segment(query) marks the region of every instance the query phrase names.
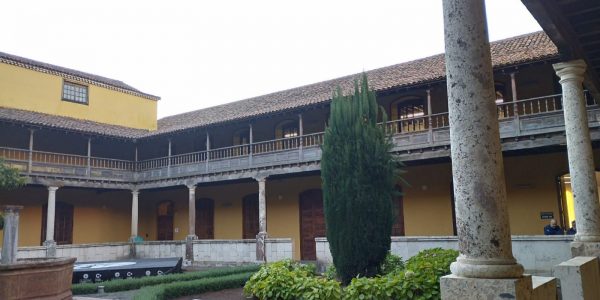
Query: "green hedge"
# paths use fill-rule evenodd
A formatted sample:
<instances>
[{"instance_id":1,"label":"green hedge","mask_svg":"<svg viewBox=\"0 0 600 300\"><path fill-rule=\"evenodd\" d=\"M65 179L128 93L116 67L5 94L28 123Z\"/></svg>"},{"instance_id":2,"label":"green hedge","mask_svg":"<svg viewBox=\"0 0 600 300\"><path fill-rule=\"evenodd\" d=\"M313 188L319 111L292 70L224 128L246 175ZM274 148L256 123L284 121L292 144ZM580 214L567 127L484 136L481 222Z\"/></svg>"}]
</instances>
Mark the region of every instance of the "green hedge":
<instances>
[{"instance_id":1,"label":"green hedge","mask_svg":"<svg viewBox=\"0 0 600 300\"><path fill-rule=\"evenodd\" d=\"M254 272L246 272L248 273L235 274L217 277L189 281L168 283L155 286L151 286L140 289L134 296L133 300L157 300L170 299L197 294L213 291L216 291L233 288L242 287Z\"/></svg>"},{"instance_id":2,"label":"green hedge","mask_svg":"<svg viewBox=\"0 0 600 300\"><path fill-rule=\"evenodd\" d=\"M74 284L72 287L72 292L74 295L93 294L97 292L97 286L103 285L105 292L114 292L138 289L143 287L168 283L179 281L190 281L207 278L219 277L229 275L259 271L260 265L252 265L250 266L230 267L201 271L167 275L115 280L96 283L86 283Z\"/></svg>"}]
</instances>

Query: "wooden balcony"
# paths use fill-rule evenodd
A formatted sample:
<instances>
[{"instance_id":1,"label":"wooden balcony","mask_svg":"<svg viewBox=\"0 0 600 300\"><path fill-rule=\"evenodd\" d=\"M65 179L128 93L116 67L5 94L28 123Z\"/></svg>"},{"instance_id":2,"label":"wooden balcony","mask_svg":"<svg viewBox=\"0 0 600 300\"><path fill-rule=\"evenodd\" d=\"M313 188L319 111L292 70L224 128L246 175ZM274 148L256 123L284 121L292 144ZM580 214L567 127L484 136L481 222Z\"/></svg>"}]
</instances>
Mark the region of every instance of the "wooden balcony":
<instances>
[{"instance_id":1,"label":"wooden balcony","mask_svg":"<svg viewBox=\"0 0 600 300\"><path fill-rule=\"evenodd\" d=\"M177 178L185 178L230 172L246 172L254 170L280 168L291 165L314 164L320 160L324 132L260 142L144 160L138 162L105 158L7 148L0 148L0 155L9 164L19 169L22 173L30 175L127 183L145 183ZM560 144L564 142L564 122L560 95L548 96L498 104L497 109L500 126L500 134L505 150L514 150ZM391 121L381 125L391 134L394 145L393 151L401 155L403 160L415 160L449 155L449 122L448 113L431 115ZM600 127L600 107L588 98L588 117L589 125L592 129ZM556 136L538 144L530 142L537 136ZM411 156L410 153L422 153L435 149L445 149L434 154ZM592 139L600 140L600 132L592 131ZM507 140L514 141L522 140L527 142L508 144Z\"/></svg>"}]
</instances>

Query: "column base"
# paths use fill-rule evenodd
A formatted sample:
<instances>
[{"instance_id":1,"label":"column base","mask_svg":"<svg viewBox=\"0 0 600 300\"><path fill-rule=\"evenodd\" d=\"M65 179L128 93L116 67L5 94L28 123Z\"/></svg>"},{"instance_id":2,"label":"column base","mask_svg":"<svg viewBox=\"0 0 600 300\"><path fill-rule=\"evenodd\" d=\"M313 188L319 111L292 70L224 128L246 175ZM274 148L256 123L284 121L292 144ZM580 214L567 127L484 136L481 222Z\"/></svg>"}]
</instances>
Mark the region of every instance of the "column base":
<instances>
[{"instance_id":1,"label":"column base","mask_svg":"<svg viewBox=\"0 0 600 300\"><path fill-rule=\"evenodd\" d=\"M46 257L52 258L50 257L56 257L56 242L53 240L47 240L43 242L43 246L47 247L46 248Z\"/></svg>"},{"instance_id":2,"label":"column base","mask_svg":"<svg viewBox=\"0 0 600 300\"><path fill-rule=\"evenodd\" d=\"M576 240L578 241L573 241L570 245L571 249L572 257L585 256L591 256L600 257L600 242L596 241L597 242L590 242L582 241Z\"/></svg>"},{"instance_id":3,"label":"column base","mask_svg":"<svg viewBox=\"0 0 600 300\"><path fill-rule=\"evenodd\" d=\"M267 232L259 232L256 237L256 259L258 262L262 262L266 263L266 244Z\"/></svg>"},{"instance_id":4,"label":"column base","mask_svg":"<svg viewBox=\"0 0 600 300\"><path fill-rule=\"evenodd\" d=\"M500 278L522 278L524 270L523 266L517 263L515 259L471 259L459 256L456 262L452 263L450 267L452 274L461 277L482 279L483 278L493 279Z\"/></svg>"},{"instance_id":5,"label":"column base","mask_svg":"<svg viewBox=\"0 0 600 300\"><path fill-rule=\"evenodd\" d=\"M188 235L186 237L185 257L187 262L188 261L191 265L191 261L192 263L194 259L193 246L193 241L198 239L199 238L195 235Z\"/></svg>"},{"instance_id":6,"label":"column base","mask_svg":"<svg viewBox=\"0 0 600 300\"><path fill-rule=\"evenodd\" d=\"M520 278L508 279L495 279L473 278L460 277L455 275L448 275L440 278L441 300L448 300L462 299L466 300L473 299L500 299L530 300L532 296L532 277L527 275Z\"/></svg>"}]
</instances>

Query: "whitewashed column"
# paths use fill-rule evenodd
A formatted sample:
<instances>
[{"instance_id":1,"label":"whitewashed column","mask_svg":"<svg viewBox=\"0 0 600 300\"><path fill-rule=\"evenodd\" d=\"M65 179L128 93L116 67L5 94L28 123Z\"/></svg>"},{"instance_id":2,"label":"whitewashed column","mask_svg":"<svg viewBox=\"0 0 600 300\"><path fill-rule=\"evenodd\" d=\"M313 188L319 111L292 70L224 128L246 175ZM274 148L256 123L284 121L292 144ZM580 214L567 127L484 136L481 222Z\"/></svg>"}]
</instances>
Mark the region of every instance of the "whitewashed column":
<instances>
[{"instance_id":1,"label":"whitewashed column","mask_svg":"<svg viewBox=\"0 0 600 300\"><path fill-rule=\"evenodd\" d=\"M196 189L196 185L188 185L188 205L189 209L188 218L188 234L187 239L193 240L197 239L197 235L195 234L196 214L196 198L195 193Z\"/></svg>"},{"instance_id":2,"label":"whitewashed column","mask_svg":"<svg viewBox=\"0 0 600 300\"><path fill-rule=\"evenodd\" d=\"M257 236L256 249L257 262L258 261L266 262L266 249L267 227L267 219L266 196L266 177L257 177L256 180L258 181L259 191L258 197L259 203L259 232Z\"/></svg>"},{"instance_id":3,"label":"whitewashed column","mask_svg":"<svg viewBox=\"0 0 600 300\"><path fill-rule=\"evenodd\" d=\"M139 190L133 190L131 191L132 195L132 201L131 222L131 241L134 241L135 239L138 235L138 224L139 216L138 218L139 211L138 202L139 194Z\"/></svg>"},{"instance_id":4,"label":"whitewashed column","mask_svg":"<svg viewBox=\"0 0 600 300\"><path fill-rule=\"evenodd\" d=\"M574 255L599 255L600 246L595 246L596 250L589 252L593 249L576 249L586 246L582 243L593 243L597 245L600 241L600 203L598 199L598 193L593 155L589 130L585 98L582 84L586 66L583 60L568 61L552 65L560 79L563 96L562 100L564 113L569 167L577 225L577 232L575 236L572 250Z\"/></svg>"},{"instance_id":5,"label":"whitewashed column","mask_svg":"<svg viewBox=\"0 0 600 300\"><path fill-rule=\"evenodd\" d=\"M523 267L513 258L507 206L503 162L495 100L495 92L484 0L443 0L445 32L445 54L449 110L452 169L456 202L456 217L460 256L450 267L453 275L465 278L521 278L523 273Z\"/></svg>"},{"instance_id":6,"label":"whitewashed column","mask_svg":"<svg viewBox=\"0 0 600 300\"><path fill-rule=\"evenodd\" d=\"M55 186L48 186L48 197L46 225L46 239L43 244L46 246L46 257L54 257L56 254L56 243L54 239L55 218L56 196L56 191L60 188Z\"/></svg>"}]
</instances>

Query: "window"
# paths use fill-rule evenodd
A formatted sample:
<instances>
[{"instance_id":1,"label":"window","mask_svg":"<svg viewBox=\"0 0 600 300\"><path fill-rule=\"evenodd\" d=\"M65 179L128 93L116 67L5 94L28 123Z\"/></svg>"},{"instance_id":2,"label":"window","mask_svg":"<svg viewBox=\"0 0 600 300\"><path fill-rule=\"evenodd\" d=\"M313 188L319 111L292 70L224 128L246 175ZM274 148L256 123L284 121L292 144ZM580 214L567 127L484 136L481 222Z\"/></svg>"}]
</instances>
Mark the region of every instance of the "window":
<instances>
[{"instance_id":1,"label":"window","mask_svg":"<svg viewBox=\"0 0 600 300\"><path fill-rule=\"evenodd\" d=\"M89 103L88 102L88 87L83 85L76 84L69 82L63 82L63 86L62 99L68 101L85 104Z\"/></svg>"},{"instance_id":2,"label":"window","mask_svg":"<svg viewBox=\"0 0 600 300\"><path fill-rule=\"evenodd\" d=\"M398 113L399 119L406 119L424 116L425 115L424 110L424 105L421 103L419 103L416 101L409 103L401 103L403 102L398 103Z\"/></svg>"},{"instance_id":3,"label":"window","mask_svg":"<svg viewBox=\"0 0 600 300\"><path fill-rule=\"evenodd\" d=\"M286 124L282 126L282 134L283 138L286 138L295 137L299 135L299 131L297 125L291 122L288 124Z\"/></svg>"}]
</instances>

